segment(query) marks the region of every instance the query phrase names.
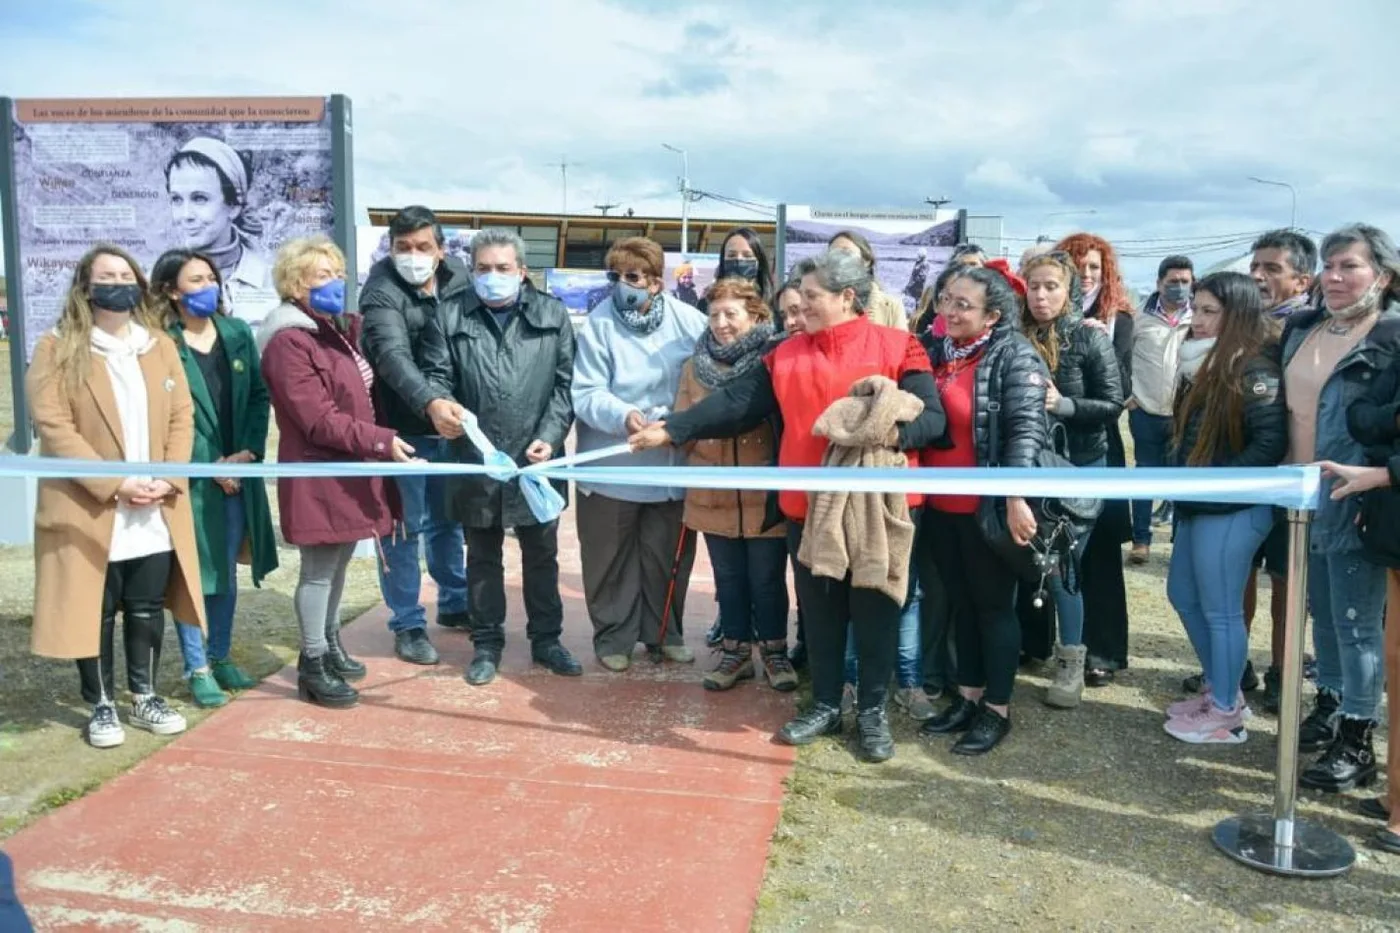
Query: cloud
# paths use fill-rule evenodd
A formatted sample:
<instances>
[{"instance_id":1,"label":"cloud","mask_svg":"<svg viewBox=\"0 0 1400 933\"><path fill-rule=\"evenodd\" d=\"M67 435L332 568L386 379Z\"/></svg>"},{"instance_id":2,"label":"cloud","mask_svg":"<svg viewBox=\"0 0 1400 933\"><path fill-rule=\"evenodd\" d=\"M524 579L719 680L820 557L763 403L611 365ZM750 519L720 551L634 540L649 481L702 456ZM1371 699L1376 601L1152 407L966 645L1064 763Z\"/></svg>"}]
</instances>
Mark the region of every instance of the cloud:
<instances>
[{"instance_id":1,"label":"cloud","mask_svg":"<svg viewBox=\"0 0 1400 933\"><path fill-rule=\"evenodd\" d=\"M1033 202L1047 203L1057 201L1056 197L1040 177L1030 177L1003 159L989 159L981 162L964 179L964 186L973 192L985 192L1024 199Z\"/></svg>"},{"instance_id":2,"label":"cloud","mask_svg":"<svg viewBox=\"0 0 1400 933\"><path fill-rule=\"evenodd\" d=\"M487 7L447 0L302 0L241 0L236 9L181 0L56 0L48 5L0 3L0 34L12 39L0 61L0 86L13 96L168 96L345 93L354 100L357 204L388 207L409 199L450 208L557 210L562 199L561 157L568 159L569 207L619 201L641 213L676 213L676 159L661 143L685 147L695 186L756 202L908 209L934 194L978 214L1002 214L1012 255L1036 236L1046 214L1075 208L1097 212L1047 221L1053 236L1080 222L1123 244L1131 275L1151 277L1155 247L1218 248L1219 234L1258 230L1288 221L1288 192L1246 182L1248 174L1288 181L1297 188L1299 225L1319 230L1361 217L1400 232L1400 190L1390 183L1395 133L1374 105L1374 89L1391 87L1389 37L1400 33L1400 4L1275 0L1264 18L1243 0L1191 0L1167 5L1121 0L1083 0L1070 18L1046 0L985 0L976 4L887 3L860 8L832 0L780 6L757 0L676 5L655 0L524 0ZM702 200L696 215L758 218L738 208ZM1345 36L1344 44L1318 44L1320 35Z\"/></svg>"}]
</instances>

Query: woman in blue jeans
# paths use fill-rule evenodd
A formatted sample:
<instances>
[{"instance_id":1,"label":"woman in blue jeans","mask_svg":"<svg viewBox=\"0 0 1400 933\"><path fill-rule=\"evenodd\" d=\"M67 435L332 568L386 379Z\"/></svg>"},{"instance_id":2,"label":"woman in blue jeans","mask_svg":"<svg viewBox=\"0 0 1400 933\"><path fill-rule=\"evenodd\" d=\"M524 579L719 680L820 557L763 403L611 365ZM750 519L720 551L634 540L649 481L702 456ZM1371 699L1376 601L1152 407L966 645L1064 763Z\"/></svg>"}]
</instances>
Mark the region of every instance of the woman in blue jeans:
<instances>
[{"instance_id":1,"label":"woman in blue jeans","mask_svg":"<svg viewBox=\"0 0 1400 933\"><path fill-rule=\"evenodd\" d=\"M250 326L226 313L218 269L208 256L178 248L162 254L153 267L150 285L153 307L157 308L170 336L175 340L194 402L194 462L252 463L263 459L270 415L269 395L260 373L259 358ZM245 549L255 585L279 565L268 500L263 479L192 479L190 489L208 625L207 647L199 626L177 619L177 631L184 659L184 674L196 705L207 708L222 706L229 700L226 691L246 690L257 684L231 660L231 639L237 600L237 564Z\"/></svg>"},{"instance_id":2,"label":"woman in blue jeans","mask_svg":"<svg viewBox=\"0 0 1400 933\"><path fill-rule=\"evenodd\" d=\"M1083 318L1079 270L1068 253L1055 250L1027 261L1024 271L1026 287L1025 304L1021 319L1022 330L1046 364L1053 381L1047 388L1045 408L1064 429L1068 449L1063 451L1075 466L1097 467L1105 465L1109 449L1108 427L1115 426L1123 408L1124 394L1117 359L1106 329ZM1056 708L1074 708L1082 701L1086 652L1084 641L1084 606L1079 577L1080 561L1089 536L1081 537L1066 577L1054 573L1048 580L1060 632L1054 660L1054 679L1045 696L1045 703Z\"/></svg>"},{"instance_id":3,"label":"woman in blue jeans","mask_svg":"<svg viewBox=\"0 0 1400 933\"><path fill-rule=\"evenodd\" d=\"M1225 272L1209 275L1195 284L1192 332L1204 354L1184 355L1175 405L1172 465L1207 467L1268 467L1280 463L1289 443L1287 410L1281 389L1281 377L1257 285L1244 274ZM1239 744L1247 739L1244 698L1239 685L1248 654L1248 634L1244 624L1243 597L1254 556L1273 526L1272 507L1176 502L1177 523L1168 579L1168 598L1179 615L1204 672L1202 692L1170 706L1164 729L1175 738L1194 744Z\"/></svg>"},{"instance_id":4,"label":"woman in blue jeans","mask_svg":"<svg viewBox=\"0 0 1400 933\"><path fill-rule=\"evenodd\" d=\"M1346 415L1353 404L1366 397L1400 352L1400 258L1389 235L1376 228L1356 223L1333 232L1322 241L1321 306L1291 314L1283 336L1284 380L1290 419L1290 463L1309 463L1320 459L1350 466L1366 463L1366 449L1349 428ZM1382 623L1386 600L1386 569L1368 558L1355 526L1360 503L1354 498L1333 502L1325 485L1311 526L1308 583L1317 667L1318 692L1315 706L1300 728L1299 749L1324 753L1299 776L1301 785L1320 791L1341 792L1373 782L1377 773L1373 739L1384 682L1382 671Z\"/></svg>"}]
</instances>

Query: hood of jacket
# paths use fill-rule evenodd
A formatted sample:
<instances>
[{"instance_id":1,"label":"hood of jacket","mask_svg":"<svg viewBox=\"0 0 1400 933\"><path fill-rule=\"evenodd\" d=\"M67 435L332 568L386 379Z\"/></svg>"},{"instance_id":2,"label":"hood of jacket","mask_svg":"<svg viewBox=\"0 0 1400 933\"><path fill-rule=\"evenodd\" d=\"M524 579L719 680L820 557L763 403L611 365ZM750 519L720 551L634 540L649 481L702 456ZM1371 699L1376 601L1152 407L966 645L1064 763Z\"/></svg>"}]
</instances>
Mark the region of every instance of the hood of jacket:
<instances>
[{"instance_id":1,"label":"hood of jacket","mask_svg":"<svg viewBox=\"0 0 1400 933\"><path fill-rule=\"evenodd\" d=\"M273 337L284 330L297 329L315 333L319 330L317 323L309 314L290 302L283 302L266 315L259 327L257 335L257 346L260 358Z\"/></svg>"}]
</instances>

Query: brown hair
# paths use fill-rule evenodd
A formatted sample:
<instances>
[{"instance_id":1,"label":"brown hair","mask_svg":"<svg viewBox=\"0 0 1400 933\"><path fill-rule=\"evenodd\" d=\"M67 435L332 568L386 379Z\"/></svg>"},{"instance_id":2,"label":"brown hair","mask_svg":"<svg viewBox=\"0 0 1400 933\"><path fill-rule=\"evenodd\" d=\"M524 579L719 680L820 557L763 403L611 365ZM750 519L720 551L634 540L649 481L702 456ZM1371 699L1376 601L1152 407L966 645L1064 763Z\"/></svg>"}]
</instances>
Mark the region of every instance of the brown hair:
<instances>
[{"instance_id":1,"label":"brown hair","mask_svg":"<svg viewBox=\"0 0 1400 933\"><path fill-rule=\"evenodd\" d=\"M620 272L619 265L626 265L630 267L639 267L652 278L660 280L664 277L665 258L663 248L652 239L644 237L630 237L619 240L610 247L605 258L605 266L609 271Z\"/></svg>"},{"instance_id":2,"label":"brown hair","mask_svg":"<svg viewBox=\"0 0 1400 933\"><path fill-rule=\"evenodd\" d=\"M706 291L705 299L710 304L722 300L737 300L743 302L745 309L753 320L757 322L772 321L773 313L769 306L763 299L754 282L736 278L725 278L717 281Z\"/></svg>"},{"instance_id":3,"label":"brown hair","mask_svg":"<svg viewBox=\"0 0 1400 933\"><path fill-rule=\"evenodd\" d=\"M1038 322L1030 312L1028 297L1022 300L1020 318L1022 332L1045 362L1052 375L1057 372L1060 344L1059 332L1056 323L1075 310L1073 303L1080 300L1077 286L1078 272L1070 255L1060 250L1033 257L1025 266L1021 273L1027 282L1028 291L1031 272L1040 266L1049 266L1058 270L1062 275L1066 293L1066 306L1056 318L1046 323Z\"/></svg>"},{"instance_id":4,"label":"brown hair","mask_svg":"<svg viewBox=\"0 0 1400 933\"><path fill-rule=\"evenodd\" d=\"M831 237L827 243L829 249L838 239L844 239L856 246L860 256L873 275L876 264L876 259L873 249L865 236L853 230L843 229Z\"/></svg>"},{"instance_id":5,"label":"brown hair","mask_svg":"<svg viewBox=\"0 0 1400 933\"><path fill-rule=\"evenodd\" d=\"M1082 264L1090 251L1096 250L1100 252L1103 266L1100 290L1096 300L1097 318L1108 325L1117 313L1132 314L1136 307L1129 297L1123 282L1116 253L1111 245L1100 237L1086 233L1078 233L1062 239L1054 249L1067 252L1078 266Z\"/></svg>"},{"instance_id":6,"label":"brown hair","mask_svg":"<svg viewBox=\"0 0 1400 933\"><path fill-rule=\"evenodd\" d=\"M150 309L147 280L140 265L130 253L118 246L108 243L98 243L82 256L75 268L72 281L61 313L55 328L56 335L55 368L68 392L76 392L88 374L90 363L90 344L93 325L93 311L89 298L93 267L97 258L103 255L115 256L128 264L143 295L141 303L132 312L132 320L152 331L160 330L160 323Z\"/></svg>"},{"instance_id":7,"label":"brown hair","mask_svg":"<svg viewBox=\"0 0 1400 933\"><path fill-rule=\"evenodd\" d=\"M1244 447L1245 368L1272 342L1258 289L1250 277L1241 273L1221 272L1209 275L1195 283L1193 293L1206 291L1222 305L1222 317L1220 333L1176 412L1174 423L1173 446L1179 450L1187 423L1197 412L1201 412L1202 422L1193 447L1187 454L1186 463L1191 466L1209 466L1224 443L1232 453L1238 454Z\"/></svg>"}]
</instances>

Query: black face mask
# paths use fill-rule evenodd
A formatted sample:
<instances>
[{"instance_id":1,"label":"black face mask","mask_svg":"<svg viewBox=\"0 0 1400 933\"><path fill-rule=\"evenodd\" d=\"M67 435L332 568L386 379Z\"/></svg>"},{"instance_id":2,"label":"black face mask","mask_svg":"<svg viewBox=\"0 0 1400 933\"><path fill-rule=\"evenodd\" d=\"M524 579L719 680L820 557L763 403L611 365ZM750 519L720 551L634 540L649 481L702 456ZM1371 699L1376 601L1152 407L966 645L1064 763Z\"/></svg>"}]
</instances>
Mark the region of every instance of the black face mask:
<instances>
[{"instance_id":1,"label":"black face mask","mask_svg":"<svg viewBox=\"0 0 1400 933\"><path fill-rule=\"evenodd\" d=\"M738 258L734 259L724 259L723 264L723 273L721 277L734 277L752 281L756 280L758 276L759 266L757 259L747 259Z\"/></svg>"},{"instance_id":2,"label":"black face mask","mask_svg":"<svg viewBox=\"0 0 1400 933\"><path fill-rule=\"evenodd\" d=\"M143 294L139 285L132 283L125 284L92 284L90 291L90 303L95 307L110 311L123 313L132 311L141 304Z\"/></svg>"}]
</instances>

